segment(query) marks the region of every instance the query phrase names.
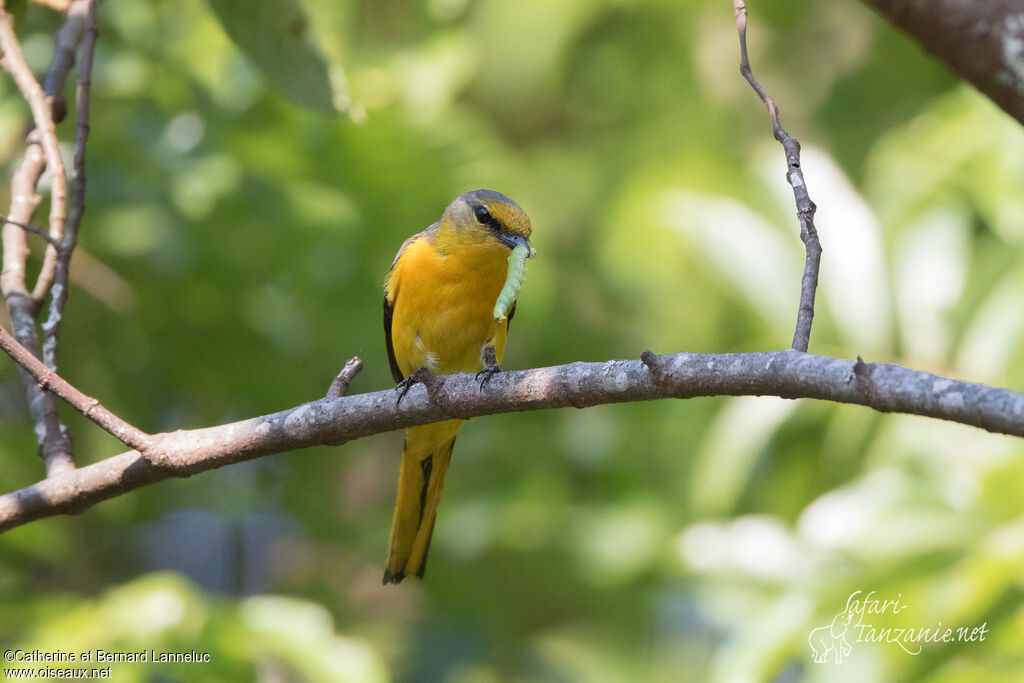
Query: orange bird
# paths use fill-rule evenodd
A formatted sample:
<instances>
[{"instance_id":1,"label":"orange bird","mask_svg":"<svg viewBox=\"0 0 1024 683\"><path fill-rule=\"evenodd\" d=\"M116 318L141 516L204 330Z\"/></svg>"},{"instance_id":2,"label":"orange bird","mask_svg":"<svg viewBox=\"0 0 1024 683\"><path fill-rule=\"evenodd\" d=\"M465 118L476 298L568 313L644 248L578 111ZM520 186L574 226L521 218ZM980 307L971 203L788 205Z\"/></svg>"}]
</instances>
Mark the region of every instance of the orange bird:
<instances>
[{"instance_id":1,"label":"orange bird","mask_svg":"<svg viewBox=\"0 0 1024 683\"><path fill-rule=\"evenodd\" d=\"M397 253L385 283L384 314L385 338L392 374L403 394L415 380L414 373L422 367L435 374L477 372L483 386L493 373L500 371L509 324L515 311L514 302L506 320L495 321L494 306L505 281L511 249L521 246L529 250L530 218L513 200L491 190L478 190L460 195L446 208L440 220L405 241ZM423 576L440 497L456 436L464 420L450 420L406 429L384 583L398 583L408 575Z\"/></svg>"}]
</instances>

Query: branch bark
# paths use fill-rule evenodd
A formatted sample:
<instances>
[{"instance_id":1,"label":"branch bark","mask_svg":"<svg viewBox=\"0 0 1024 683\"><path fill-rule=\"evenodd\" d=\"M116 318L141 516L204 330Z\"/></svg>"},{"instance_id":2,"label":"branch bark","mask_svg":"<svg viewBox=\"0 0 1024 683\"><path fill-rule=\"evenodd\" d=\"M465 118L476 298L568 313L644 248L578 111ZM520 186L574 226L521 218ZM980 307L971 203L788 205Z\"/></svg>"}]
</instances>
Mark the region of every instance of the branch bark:
<instances>
[{"instance_id":1,"label":"branch bark","mask_svg":"<svg viewBox=\"0 0 1024 683\"><path fill-rule=\"evenodd\" d=\"M660 356L645 351L642 359L570 364L545 368L497 373L482 392L473 375L427 376L426 383L414 385L399 404L395 390L323 399L279 412L221 426L152 435L146 456L132 450L0 497L0 532L48 516L81 511L102 501L171 477L181 477L270 454L318 445L337 445L366 436L446 419L466 419L482 415L565 407L582 408L604 404L705 396L771 395L787 398L811 398L868 406L880 411L909 413L954 421L995 432L1024 436L1024 394L946 378L893 365L871 364L784 350L741 354L680 354Z\"/></svg>"},{"instance_id":2,"label":"branch bark","mask_svg":"<svg viewBox=\"0 0 1024 683\"><path fill-rule=\"evenodd\" d=\"M1024 0L977 0L969 2L962 0L863 0L923 46L927 51L991 99L1019 122L1024 124Z\"/></svg>"}]
</instances>

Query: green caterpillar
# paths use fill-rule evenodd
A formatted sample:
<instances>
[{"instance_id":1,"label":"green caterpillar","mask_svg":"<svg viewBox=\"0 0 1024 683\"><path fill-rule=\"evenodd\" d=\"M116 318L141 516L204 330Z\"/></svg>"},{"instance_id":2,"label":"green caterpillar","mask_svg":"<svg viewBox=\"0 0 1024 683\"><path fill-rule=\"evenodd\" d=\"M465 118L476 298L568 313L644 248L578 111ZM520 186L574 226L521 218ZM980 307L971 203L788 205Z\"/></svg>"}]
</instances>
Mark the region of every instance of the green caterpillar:
<instances>
[{"instance_id":1,"label":"green caterpillar","mask_svg":"<svg viewBox=\"0 0 1024 683\"><path fill-rule=\"evenodd\" d=\"M508 258L507 274L504 286L498 297L493 310L494 320L499 322L505 319L523 284L526 268L526 259L533 255L528 247L520 245L513 248Z\"/></svg>"}]
</instances>

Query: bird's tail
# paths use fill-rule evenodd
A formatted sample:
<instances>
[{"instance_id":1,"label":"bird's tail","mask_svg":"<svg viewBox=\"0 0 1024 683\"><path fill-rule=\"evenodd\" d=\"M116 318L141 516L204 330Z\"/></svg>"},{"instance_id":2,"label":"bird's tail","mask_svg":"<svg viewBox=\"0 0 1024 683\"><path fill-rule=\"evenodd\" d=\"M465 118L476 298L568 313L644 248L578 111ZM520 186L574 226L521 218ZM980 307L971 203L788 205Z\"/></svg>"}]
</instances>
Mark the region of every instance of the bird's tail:
<instances>
[{"instance_id":1,"label":"bird's tail","mask_svg":"<svg viewBox=\"0 0 1024 683\"><path fill-rule=\"evenodd\" d=\"M455 441L455 436L463 421L452 420L406 429L399 479L397 496L390 536L387 564L383 579L383 583L398 583L408 575L423 576L440 497Z\"/></svg>"}]
</instances>

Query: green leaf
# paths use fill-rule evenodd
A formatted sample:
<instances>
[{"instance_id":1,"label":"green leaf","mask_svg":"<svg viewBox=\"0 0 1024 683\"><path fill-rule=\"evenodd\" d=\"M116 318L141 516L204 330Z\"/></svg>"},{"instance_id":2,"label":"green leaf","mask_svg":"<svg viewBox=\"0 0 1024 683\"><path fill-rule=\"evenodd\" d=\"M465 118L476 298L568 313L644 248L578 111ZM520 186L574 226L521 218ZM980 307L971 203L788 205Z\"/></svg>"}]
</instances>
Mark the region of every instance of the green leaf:
<instances>
[{"instance_id":1,"label":"green leaf","mask_svg":"<svg viewBox=\"0 0 1024 683\"><path fill-rule=\"evenodd\" d=\"M340 110L328 66L311 34L308 17L298 0L209 0L210 5L231 39L253 62L275 89L296 104L323 113L336 113Z\"/></svg>"}]
</instances>

